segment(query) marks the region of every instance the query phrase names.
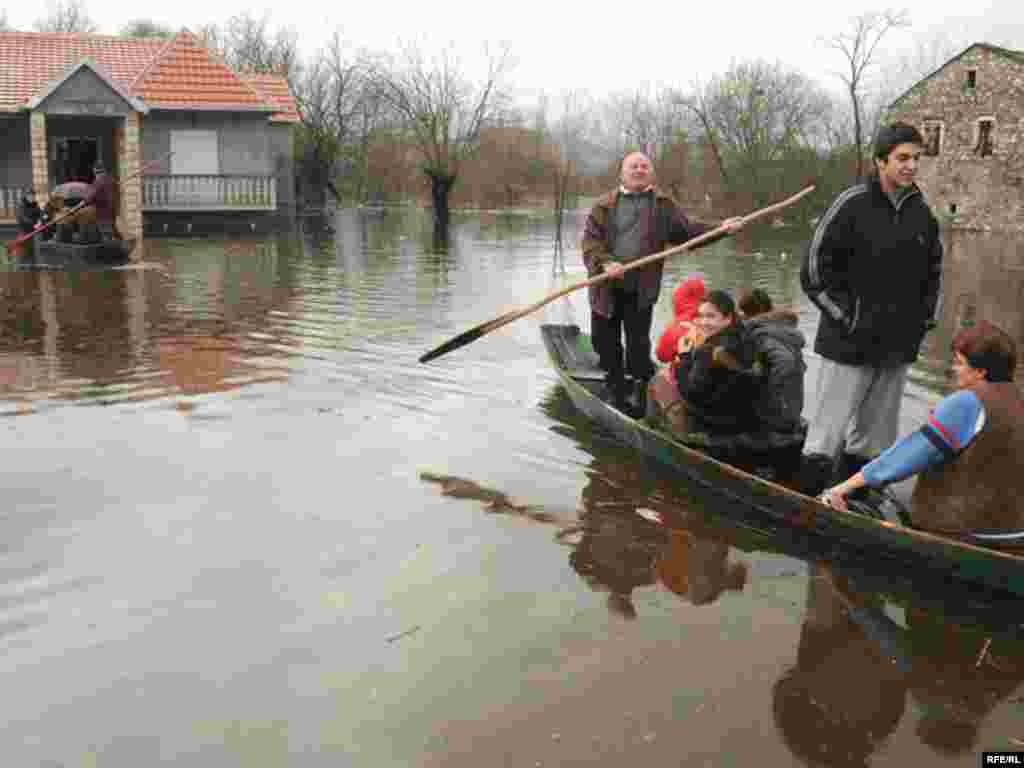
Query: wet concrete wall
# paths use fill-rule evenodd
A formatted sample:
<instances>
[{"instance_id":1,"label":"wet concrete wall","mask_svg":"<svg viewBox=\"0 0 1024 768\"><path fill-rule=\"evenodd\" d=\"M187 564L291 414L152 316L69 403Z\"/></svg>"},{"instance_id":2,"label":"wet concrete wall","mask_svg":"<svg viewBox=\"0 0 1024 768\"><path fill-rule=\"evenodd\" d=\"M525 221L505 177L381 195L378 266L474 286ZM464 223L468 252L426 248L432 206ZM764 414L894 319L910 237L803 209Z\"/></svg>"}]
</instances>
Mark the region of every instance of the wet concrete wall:
<instances>
[{"instance_id":1,"label":"wet concrete wall","mask_svg":"<svg viewBox=\"0 0 1024 768\"><path fill-rule=\"evenodd\" d=\"M1005 232L981 232L947 228L943 236L946 249L944 268L944 301L942 321L943 334L951 338L959 328L980 320L987 320L1007 332L1016 340L1019 352L1024 352L1024 251L1021 235ZM1024 366L1018 366L1018 380L1024 379Z\"/></svg>"}]
</instances>

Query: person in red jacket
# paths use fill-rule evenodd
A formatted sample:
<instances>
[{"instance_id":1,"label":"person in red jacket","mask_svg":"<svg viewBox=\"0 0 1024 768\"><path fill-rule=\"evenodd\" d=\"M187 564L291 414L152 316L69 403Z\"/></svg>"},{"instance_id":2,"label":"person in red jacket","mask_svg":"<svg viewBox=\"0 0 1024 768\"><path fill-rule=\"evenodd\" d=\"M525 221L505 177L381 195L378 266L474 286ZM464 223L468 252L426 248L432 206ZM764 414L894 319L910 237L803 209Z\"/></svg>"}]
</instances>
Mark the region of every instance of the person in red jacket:
<instances>
[{"instance_id":1,"label":"person in red jacket","mask_svg":"<svg viewBox=\"0 0 1024 768\"><path fill-rule=\"evenodd\" d=\"M706 288L703 278L698 276L685 279L676 288L673 295L674 309L674 319L664 330L657 344L656 353L658 360L664 363L672 362L677 353L679 339L688 334L692 326L692 322L696 316L698 308L706 293Z\"/></svg>"}]
</instances>

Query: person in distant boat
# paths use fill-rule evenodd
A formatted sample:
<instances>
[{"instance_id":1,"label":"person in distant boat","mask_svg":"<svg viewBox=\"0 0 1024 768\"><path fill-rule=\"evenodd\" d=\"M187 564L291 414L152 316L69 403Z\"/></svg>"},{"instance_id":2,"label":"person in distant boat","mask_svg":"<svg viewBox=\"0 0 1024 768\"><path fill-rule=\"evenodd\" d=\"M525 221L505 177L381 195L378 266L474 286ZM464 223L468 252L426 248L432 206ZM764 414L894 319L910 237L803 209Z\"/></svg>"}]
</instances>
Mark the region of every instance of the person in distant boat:
<instances>
[{"instance_id":1,"label":"person in distant boat","mask_svg":"<svg viewBox=\"0 0 1024 768\"><path fill-rule=\"evenodd\" d=\"M901 405L909 365L916 360L925 332L935 325L940 312L943 251L937 221L914 180L924 140L916 128L903 122L881 127L874 144L875 170L869 179L842 192L819 221L803 257L800 276L803 289L821 313L814 349L823 358L818 377L816 402L810 420L807 450L822 466L836 461L832 482L854 473L896 439Z\"/></svg>"},{"instance_id":2,"label":"person in distant boat","mask_svg":"<svg viewBox=\"0 0 1024 768\"><path fill-rule=\"evenodd\" d=\"M19 233L26 234L33 231L39 226L43 216L43 212L36 200L34 191L30 190L22 195L16 214L16 222Z\"/></svg>"},{"instance_id":3,"label":"person in distant boat","mask_svg":"<svg viewBox=\"0 0 1024 768\"><path fill-rule=\"evenodd\" d=\"M680 339L677 350L676 383L685 409L690 431L714 434L732 434L757 430L753 408L757 387L754 349L731 296L726 291L712 290L699 305L693 334Z\"/></svg>"},{"instance_id":4,"label":"person in distant boat","mask_svg":"<svg viewBox=\"0 0 1024 768\"><path fill-rule=\"evenodd\" d=\"M591 278L605 272L617 278L589 287L592 342L606 374L606 382L618 407L636 411L637 404L630 406L628 399L633 395L639 402L655 370L651 357L650 335L654 307L660 291L663 269L662 261L622 274L625 265L696 237L712 227L689 220L675 200L656 186L655 170L651 159L643 152L630 152L623 158L620 170L620 186L604 195L595 203L586 220L581 245L584 264ZM723 222L731 234L743 227L743 217L734 217ZM627 373L635 383L635 391L626 382ZM622 341L623 331L626 341L624 350Z\"/></svg>"},{"instance_id":5,"label":"person in distant boat","mask_svg":"<svg viewBox=\"0 0 1024 768\"><path fill-rule=\"evenodd\" d=\"M122 239L117 227L115 207L115 185L113 180L107 173L102 161L97 161L92 169L95 175L90 191L83 200L83 207L69 219L69 223L76 224L81 232L94 226L99 228L101 239L108 240L112 237Z\"/></svg>"},{"instance_id":6,"label":"person in distant boat","mask_svg":"<svg viewBox=\"0 0 1024 768\"><path fill-rule=\"evenodd\" d=\"M877 487L920 474L912 496L911 520L916 527L952 535L966 536L980 543L1024 543L1024 491L1024 474L1019 467L1024 453L1024 398L1014 380L1016 345L1012 338L996 326L984 321L960 331L953 339L953 372L958 390L940 401L921 430L906 436L852 476L822 493L822 500L834 507L846 510L848 494L864 486Z\"/></svg>"}]
</instances>

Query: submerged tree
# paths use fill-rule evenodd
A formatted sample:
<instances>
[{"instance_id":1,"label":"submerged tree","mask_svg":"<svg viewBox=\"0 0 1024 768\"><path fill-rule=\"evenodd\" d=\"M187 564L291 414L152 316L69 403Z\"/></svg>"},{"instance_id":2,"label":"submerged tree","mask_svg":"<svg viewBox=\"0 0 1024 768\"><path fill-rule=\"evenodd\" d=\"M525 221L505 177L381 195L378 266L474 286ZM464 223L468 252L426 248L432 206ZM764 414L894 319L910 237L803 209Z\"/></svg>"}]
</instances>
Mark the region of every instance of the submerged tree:
<instances>
[{"instance_id":1,"label":"submerged tree","mask_svg":"<svg viewBox=\"0 0 1024 768\"><path fill-rule=\"evenodd\" d=\"M869 12L851 19L849 28L825 40L826 46L839 52L845 60L846 68L837 74L843 82L850 100L853 115L854 143L857 160L857 176L864 176L864 155L866 114L866 78L875 59L879 43L890 30L910 24L905 11L886 10L881 12Z\"/></svg>"},{"instance_id":2,"label":"submerged tree","mask_svg":"<svg viewBox=\"0 0 1024 768\"><path fill-rule=\"evenodd\" d=\"M416 48L408 47L400 56L378 69L375 79L378 91L387 106L400 122L420 156L422 170L429 181L433 208L435 242L442 246L446 245L450 216L449 199L463 162L479 148L481 128L499 114L505 102L504 78L510 65L509 51L504 47L496 56L487 56L487 70L481 81L474 83L465 73L451 50L447 49L434 59L428 59Z\"/></svg>"},{"instance_id":3,"label":"submerged tree","mask_svg":"<svg viewBox=\"0 0 1024 768\"><path fill-rule=\"evenodd\" d=\"M369 59L363 54L349 50L340 33L336 31L327 46L321 50L294 80L293 90L301 119L297 156L303 180L315 190L330 189L337 200L348 195L360 200L365 189L365 169L370 135L374 126L376 99L371 87ZM347 166L349 185L344 194L334 183L342 166ZM353 176L358 176L361 182L357 183Z\"/></svg>"},{"instance_id":4,"label":"submerged tree","mask_svg":"<svg viewBox=\"0 0 1024 768\"><path fill-rule=\"evenodd\" d=\"M48 14L44 17L35 21L32 27L39 32L64 33L94 33L98 32L98 26L88 13L85 6L84 0L50 0L47 4Z\"/></svg>"}]
</instances>

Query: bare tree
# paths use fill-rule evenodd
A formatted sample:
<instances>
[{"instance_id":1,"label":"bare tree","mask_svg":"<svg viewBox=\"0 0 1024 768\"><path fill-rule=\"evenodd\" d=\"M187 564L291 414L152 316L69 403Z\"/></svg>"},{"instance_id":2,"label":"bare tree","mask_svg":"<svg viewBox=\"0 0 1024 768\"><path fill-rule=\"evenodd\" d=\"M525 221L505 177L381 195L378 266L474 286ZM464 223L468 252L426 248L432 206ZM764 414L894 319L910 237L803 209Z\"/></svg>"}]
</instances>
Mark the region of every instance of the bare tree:
<instances>
[{"instance_id":1,"label":"bare tree","mask_svg":"<svg viewBox=\"0 0 1024 768\"><path fill-rule=\"evenodd\" d=\"M717 163L731 207L762 205L785 191L794 181L791 177L795 169L806 165L805 158L819 148L823 135L823 128L831 107L830 98L802 73L762 61L750 61L734 65L723 75L715 76L704 86L697 86L682 102L696 115L704 130L705 140Z\"/></svg>"},{"instance_id":2,"label":"bare tree","mask_svg":"<svg viewBox=\"0 0 1024 768\"><path fill-rule=\"evenodd\" d=\"M129 22L121 28L119 34L125 37L148 38L168 38L174 36L174 30L170 27L159 23L150 19L141 18Z\"/></svg>"},{"instance_id":3,"label":"bare tree","mask_svg":"<svg viewBox=\"0 0 1024 768\"><path fill-rule=\"evenodd\" d=\"M873 64L879 43L890 30L910 25L906 11L885 10L880 12L869 12L851 19L849 28L824 40L826 46L839 52L845 60L846 68L837 74L843 82L850 100L853 113L854 131L854 143L857 160L857 173L860 178L864 175L864 147L865 103L867 83L866 79Z\"/></svg>"},{"instance_id":4,"label":"bare tree","mask_svg":"<svg viewBox=\"0 0 1024 768\"><path fill-rule=\"evenodd\" d=\"M230 18L222 26L208 25L199 29L199 36L207 47L217 52L229 67L239 71L279 74L289 78L298 67L299 59L297 33L292 27L271 30L269 12L258 18L246 12Z\"/></svg>"},{"instance_id":5,"label":"bare tree","mask_svg":"<svg viewBox=\"0 0 1024 768\"><path fill-rule=\"evenodd\" d=\"M84 0L47 0L48 15L35 21L32 27L39 32L68 33L94 33L98 32L98 26L89 15L86 9Z\"/></svg>"},{"instance_id":6,"label":"bare tree","mask_svg":"<svg viewBox=\"0 0 1024 768\"><path fill-rule=\"evenodd\" d=\"M0 32L11 31L11 28L7 20L6 11L0 10Z\"/></svg>"},{"instance_id":7,"label":"bare tree","mask_svg":"<svg viewBox=\"0 0 1024 768\"><path fill-rule=\"evenodd\" d=\"M505 75L511 63L508 49L503 47L497 55L487 57L487 71L480 82L474 84L462 70L458 60L449 48L430 61L415 47L407 47L400 56L379 69L376 77L377 87L386 104L401 121L422 161L422 170L429 180L433 207L435 243L446 245L450 217L449 196L457 181L461 164L478 149L481 130L491 119L500 114L506 95L503 89Z\"/></svg>"},{"instance_id":8,"label":"bare tree","mask_svg":"<svg viewBox=\"0 0 1024 768\"><path fill-rule=\"evenodd\" d=\"M560 94L556 117L549 117L547 97L543 97L540 104L536 129L539 140L539 151L550 178L553 203L555 230L554 237L556 269L559 265L564 272L565 214L578 194L578 167L587 150L587 137L590 127L589 115L594 111L592 100L585 92L578 90L565 90Z\"/></svg>"},{"instance_id":9,"label":"bare tree","mask_svg":"<svg viewBox=\"0 0 1024 768\"><path fill-rule=\"evenodd\" d=\"M361 166L364 188L366 158L376 115L376 99L370 88L370 63L366 54L350 51L337 30L325 48L295 77L293 89L302 124L300 139L302 177L316 190L330 189L339 201L343 196L334 183L338 170L345 161ZM359 188L348 192L358 197L366 190Z\"/></svg>"}]
</instances>

